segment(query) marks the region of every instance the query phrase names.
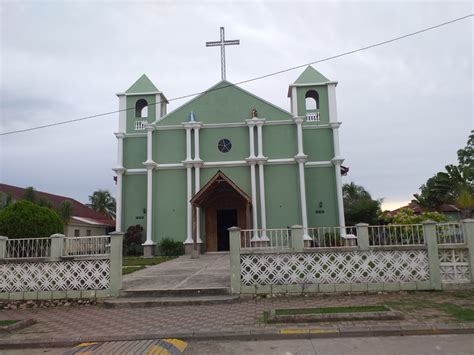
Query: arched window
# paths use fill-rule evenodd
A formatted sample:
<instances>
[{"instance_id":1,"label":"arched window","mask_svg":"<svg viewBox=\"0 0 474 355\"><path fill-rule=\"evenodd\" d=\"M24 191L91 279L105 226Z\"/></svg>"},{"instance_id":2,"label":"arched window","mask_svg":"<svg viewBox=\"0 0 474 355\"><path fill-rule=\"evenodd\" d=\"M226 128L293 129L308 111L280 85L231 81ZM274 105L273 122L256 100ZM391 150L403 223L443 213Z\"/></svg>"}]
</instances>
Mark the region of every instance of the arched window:
<instances>
[{"instance_id":1,"label":"arched window","mask_svg":"<svg viewBox=\"0 0 474 355\"><path fill-rule=\"evenodd\" d=\"M317 91L313 90L310 90L306 92L305 96L305 100L306 110L315 110L319 109L319 95Z\"/></svg>"},{"instance_id":2,"label":"arched window","mask_svg":"<svg viewBox=\"0 0 474 355\"><path fill-rule=\"evenodd\" d=\"M148 105L147 101L143 99L139 99L136 103L135 108L135 117L148 117Z\"/></svg>"}]
</instances>

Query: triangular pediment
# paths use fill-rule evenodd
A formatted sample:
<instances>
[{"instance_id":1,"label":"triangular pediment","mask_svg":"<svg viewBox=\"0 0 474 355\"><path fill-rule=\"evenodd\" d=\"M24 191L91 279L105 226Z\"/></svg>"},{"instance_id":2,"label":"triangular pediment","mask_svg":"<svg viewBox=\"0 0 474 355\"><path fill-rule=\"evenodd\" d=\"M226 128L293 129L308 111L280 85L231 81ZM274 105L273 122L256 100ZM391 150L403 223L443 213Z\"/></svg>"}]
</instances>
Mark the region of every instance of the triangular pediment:
<instances>
[{"instance_id":1,"label":"triangular pediment","mask_svg":"<svg viewBox=\"0 0 474 355\"><path fill-rule=\"evenodd\" d=\"M131 94L156 92L160 91L158 89L152 82L144 73L126 92L126 94Z\"/></svg>"},{"instance_id":2,"label":"triangular pediment","mask_svg":"<svg viewBox=\"0 0 474 355\"><path fill-rule=\"evenodd\" d=\"M259 117L271 120L280 120L289 119L292 117L291 113L227 81L223 80L188 102L165 116L158 123L158 125L173 125L188 121L191 110L195 115L195 120L205 123L241 123L252 117L252 110L256 109Z\"/></svg>"},{"instance_id":3,"label":"triangular pediment","mask_svg":"<svg viewBox=\"0 0 474 355\"><path fill-rule=\"evenodd\" d=\"M327 82L330 80L327 78L311 66L308 66L303 72L297 79L294 83L295 84L310 84Z\"/></svg>"},{"instance_id":4,"label":"triangular pediment","mask_svg":"<svg viewBox=\"0 0 474 355\"><path fill-rule=\"evenodd\" d=\"M236 184L221 171L219 169L216 174L203 186L199 192L195 194L193 198L190 200L191 204L198 206L202 206L206 204L206 201L210 199L217 193L226 191L235 193L248 203L251 203L251 198Z\"/></svg>"}]
</instances>

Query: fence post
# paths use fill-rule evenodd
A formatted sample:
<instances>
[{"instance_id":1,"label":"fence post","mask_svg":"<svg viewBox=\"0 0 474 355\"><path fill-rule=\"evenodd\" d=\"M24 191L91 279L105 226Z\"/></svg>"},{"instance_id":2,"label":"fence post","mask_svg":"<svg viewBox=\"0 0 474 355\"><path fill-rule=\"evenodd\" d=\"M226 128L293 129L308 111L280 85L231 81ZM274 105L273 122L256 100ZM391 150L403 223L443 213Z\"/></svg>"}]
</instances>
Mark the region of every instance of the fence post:
<instances>
[{"instance_id":1,"label":"fence post","mask_svg":"<svg viewBox=\"0 0 474 355\"><path fill-rule=\"evenodd\" d=\"M109 233L111 246L110 247L110 292L112 296L119 296L120 291L122 287L122 268L123 238L124 232L113 232Z\"/></svg>"},{"instance_id":2,"label":"fence post","mask_svg":"<svg viewBox=\"0 0 474 355\"><path fill-rule=\"evenodd\" d=\"M430 275L430 284L433 289L440 290L442 287L441 281L440 264L438 252L438 246L436 228L436 222L430 220L422 222L423 228L423 234L428 254L428 263Z\"/></svg>"},{"instance_id":3,"label":"fence post","mask_svg":"<svg viewBox=\"0 0 474 355\"><path fill-rule=\"evenodd\" d=\"M369 242L369 232L368 230L369 224L365 223L358 223L357 225L356 223L357 241L359 249L365 251L369 250L370 243Z\"/></svg>"},{"instance_id":4,"label":"fence post","mask_svg":"<svg viewBox=\"0 0 474 355\"><path fill-rule=\"evenodd\" d=\"M0 236L0 260L3 259L5 259L6 255L6 243L8 239L8 238L4 236Z\"/></svg>"},{"instance_id":5,"label":"fence post","mask_svg":"<svg viewBox=\"0 0 474 355\"><path fill-rule=\"evenodd\" d=\"M304 228L300 225L295 225L291 226L291 231L292 247L294 251L298 252L302 252L304 248L303 229Z\"/></svg>"},{"instance_id":6,"label":"fence post","mask_svg":"<svg viewBox=\"0 0 474 355\"><path fill-rule=\"evenodd\" d=\"M50 258L55 259L59 259L63 256L64 242L65 235L63 234L57 233L50 236L51 241L50 254Z\"/></svg>"},{"instance_id":7,"label":"fence post","mask_svg":"<svg viewBox=\"0 0 474 355\"><path fill-rule=\"evenodd\" d=\"M232 227L228 229L229 233L230 245L230 263L231 285L231 294L240 294L241 290L241 262L240 258L241 238L241 231L239 227Z\"/></svg>"},{"instance_id":8,"label":"fence post","mask_svg":"<svg viewBox=\"0 0 474 355\"><path fill-rule=\"evenodd\" d=\"M471 279L471 283L474 283L474 219L465 219L461 221L463 230L464 238L466 244L468 248L468 254L470 271Z\"/></svg>"}]
</instances>

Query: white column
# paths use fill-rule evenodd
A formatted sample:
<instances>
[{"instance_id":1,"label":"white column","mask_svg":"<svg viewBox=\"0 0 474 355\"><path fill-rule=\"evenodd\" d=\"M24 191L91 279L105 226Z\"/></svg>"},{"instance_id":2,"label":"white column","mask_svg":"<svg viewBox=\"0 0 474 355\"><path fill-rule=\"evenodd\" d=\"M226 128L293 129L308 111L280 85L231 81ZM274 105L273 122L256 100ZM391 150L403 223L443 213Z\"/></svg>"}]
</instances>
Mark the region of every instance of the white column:
<instances>
[{"instance_id":1,"label":"white column","mask_svg":"<svg viewBox=\"0 0 474 355\"><path fill-rule=\"evenodd\" d=\"M292 93L291 97L291 101L292 107L291 106L293 116L298 116L297 103L297 90L295 86L291 87Z\"/></svg>"},{"instance_id":2,"label":"white column","mask_svg":"<svg viewBox=\"0 0 474 355\"><path fill-rule=\"evenodd\" d=\"M252 120L246 120L248 121L249 135L249 140L250 154L249 159L254 159L255 157L255 153L254 134L254 125L252 122Z\"/></svg>"},{"instance_id":3,"label":"white column","mask_svg":"<svg viewBox=\"0 0 474 355\"><path fill-rule=\"evenodd\" d=\"M187 237L184 243L185 244L193 244L192 231L192 206L190 202L190 201L192 197L192 166L188 165L186 169L187 169L187 221Z\"/></svg>"},{"instance_id":4,"label":"white column","mask_svg":"<svg viewBox=\"0 0 474 355\"><path fill-rule=\"evenodd\" d=\"M125 94L117 94L117 95L119 99L119 132L123 132L122 133L127 131L126 123L127 123L127 112L126 98Z\"/></svg>"},{"instance_id":5,"label":"white column","mask_svg":"<svg viewBox=\"0 0 474 355\"><path fill-rule=\"evenodd\" d=\"M308 234L307 208L306 199L305 176L305 170L304 163L307 158L298 158L299 175L300 195L301 215L302 219L303 233L303 240L312 240Z\"/></svg>"},{"instance_id":6,"label":"white column","mask_svg":"<svg viewBox=\"0 0 474 355\"><path fill-rule=\"evenodd\" d=\"M260 161L258 162L259 166L259 183L260 197L261 219L261 229L262 227L261 241L269 241L269 239L266 232L267 227L266 220L266 215L265 194L264 173L264 168L263 163L264 162Z\"/></svg>"},{"instance_id":7,"label":"white column","mask_svg":"<svg viewBox=\"0 0 474 355\"><path fill-rule=\"evenodd\" d=\"M186 127L186 161L188 161L192 160L191 155L191 127Z\"/></svg>"},{"instance_id":8,"label":"white column","mask_svg":"<svg viewBox=\"0 0 474 355\"><path fill-rule=\"evenodd\" d=\"M328 84L328 100L329 122L333 123L334 122L338 122L337 110L336 95L335 91L336 83L331 83L333 84Z\"/></svg>"},{"instance_id":9,"label":"white column","mask_svg":"<svg viewBox=\"0 0 474 355\"><path fill-rule=\"evenodd\" d=\"M340 123L331 123L332 130L333 134L333 138L334 154L335 158L339 159L340 157L339 135L339 129Z\"/></svg>"},{"instance_id":10,"label":"white column","mask_svg":"<svg viewBox=\"0 0 474 355\"><path fill-rule=\"evenodd\" d=\"M252 209L252 220L253 236L251 240L252 241L259 241L260 239L257 232L258 226L258 216L257 199L256 184L256 180L255 161L251 161L250 163L251 183L251 187Z\"/></svg>"},{"instance_id":11,"label":"white column","mask_svg":"<svg viewBox=\"0 0 474 355\"><path fill-rule=\"evenodd\" d=\"M118 169L120 168L116 169L115 170L117 174L117 185L116 206L116 231L121 233L122 229L122 204L123 178L123 174L125 170L126 169Z\"/></svg>"},{"instance_id":12,"label":"white column","mask_svg":"<svg viewBox=\"0 0 474 355\"><path fill-rule=\"evenodd\" d=\"M200 208L196 207L196 236L197 243L202 243L202 241L200 237ZM199 192L200 188L200 165L195 165L195 194Z\"/></svg>"},{"instance_id":13,"label":"white column","mask_svg":"<svg viewBox=\"0 0 474 355\"><path fill-rule=\"evenodd\" d=\"M147 220L146 225L146 242L142 245L155 245L152 239L152 220L153 216L152 211L152 196L153 198L152 190L153 180L152 182L153 176L153 165L146 165L147 171L147 211L146 216Z\"/></svg>"},{"instance_id":14,"label":"white column","mask_svg":"<svg viewBox=\"0 0 474 355\"><path fill-rule=\"evenodd\" d=\"M153 161L152 154L152 145L153 133L154 127L151 125L146 125L147 135L147 162L151 162Z\"/></svg>"},{"instance_id":15,"label":"white column","mask_svg":"<svg viewBox=\"0 0 474 355\"><path fill-rule=\"evenodd\" d=\"M303 120L302 118L294 117L294 121L297 127L297 140L298 152L294 159L298 162L299 174L299 182L300 200L301 214L303 230L303 240L311 240L308 234L307 206L306 199L305 174L305 169L304 164L307 159L307 155L304 154L303 145L303 133L302 128Z\"/></svg>"},{"instance_id":16,"label":"white column","mask_svg":"<svg viewBox=\"0 0 474 355\"><path fill-rule=\"evenodd\" d=\"M335 167L336 185L336 192L337 196L338 208L339 223L340 227L345 227L344 207L343 203L342 184L341 171L341 167L342 159L333 159L334 167Z\"/></svg>"},{"instance_id":17,"label":"white column","mask_svg":"<svg viewBox=\"0 0 474 355\"><path fill-rule=\"evenodd\" d=\"M201 161L200 156L200 146L199 135L200 125L195 124L194 127L194 152L195 158L194 156L194 161Z\"/></svg>"},{"instance_id":18,"label":"white column","mask_svg":"<svg viewBox=\"0 0 474 355\"><path fill-rule=\"evenodd\" d=\"M263 140L262 127L265 121L264 119L260 119L256 122L257 130L257 141L258 153L257 157L259 168L259 181L260 203L260 217L262 233L261 236L261 241L269 241L266 231L267 227L266 220L266 215L265 192L264 169L264 164L266 160L263 151Z\"/></svg>"}]
</instances>

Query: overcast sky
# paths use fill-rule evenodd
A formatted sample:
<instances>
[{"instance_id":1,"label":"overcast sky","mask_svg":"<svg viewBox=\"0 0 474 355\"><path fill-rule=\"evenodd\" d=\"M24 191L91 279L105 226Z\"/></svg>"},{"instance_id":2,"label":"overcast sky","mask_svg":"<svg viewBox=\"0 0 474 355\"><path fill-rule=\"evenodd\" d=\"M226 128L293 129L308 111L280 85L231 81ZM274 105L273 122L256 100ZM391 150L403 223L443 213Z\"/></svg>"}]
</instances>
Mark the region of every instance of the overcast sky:
<instances>
[{"instance_id":1,"label":"overcast sky","mask_svg":"<svg viewBox=\"0 0 474 355\"><path fill-rule=\"evenodd\" d=\"M227 80L235 82L316 60L401 35L469 14L474 12L472 2L331 2L263 1L233 2L127 1L23 2L2 0L1 5L1 79L0 96L1 133L118 109L117 92L123 92L144 72L168 98L205 90L220 80L220 56L218 48L205 48L205 41L219 40L219 26L225 26L227 39L240 39L241 46L227 47ZM385 208L397 207L410 200L421 184L447 164L456 162L456 150L465 146L469 132L473 127L473 17L418 36L314 66L327 77L338 82L337 97L339 118L343 123L340 130L341 150L351 171L344 181L364 185L375 198L385 198ZM24 133L0 137L0 182L73 197L85 203L89 194L100 188L115 191L112 168L116 163L116 137L118 114L72 124ZM303 70L297 70L243 85L245 89L288 110L287 88ZM173 101L168 112L184 102Z\"/></svg>"}]
</instances>

